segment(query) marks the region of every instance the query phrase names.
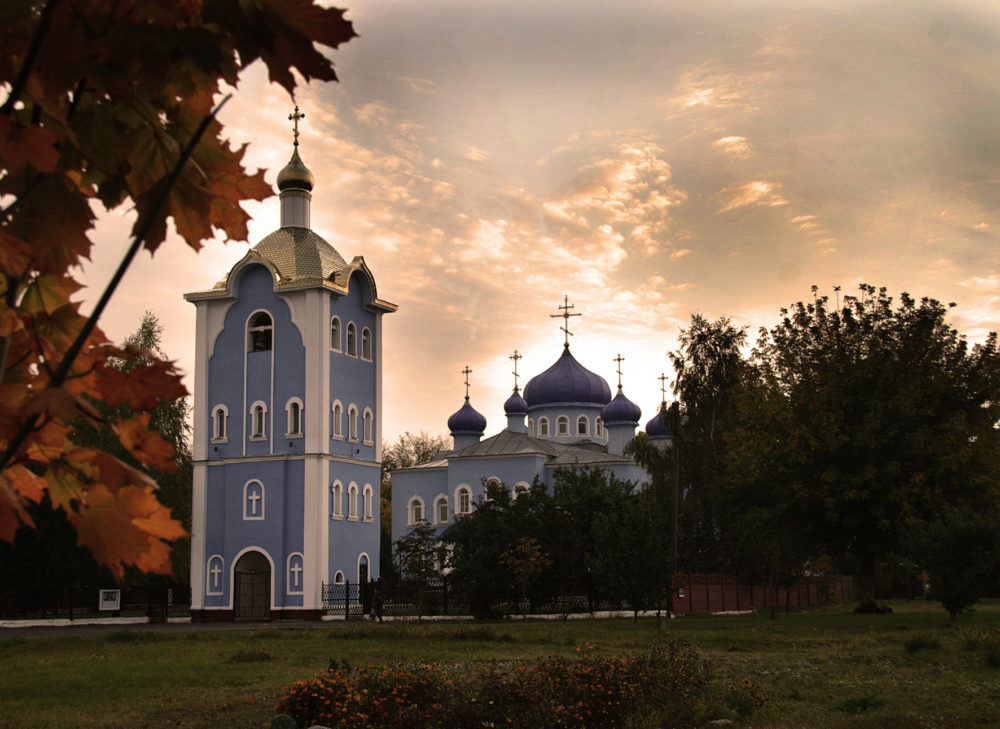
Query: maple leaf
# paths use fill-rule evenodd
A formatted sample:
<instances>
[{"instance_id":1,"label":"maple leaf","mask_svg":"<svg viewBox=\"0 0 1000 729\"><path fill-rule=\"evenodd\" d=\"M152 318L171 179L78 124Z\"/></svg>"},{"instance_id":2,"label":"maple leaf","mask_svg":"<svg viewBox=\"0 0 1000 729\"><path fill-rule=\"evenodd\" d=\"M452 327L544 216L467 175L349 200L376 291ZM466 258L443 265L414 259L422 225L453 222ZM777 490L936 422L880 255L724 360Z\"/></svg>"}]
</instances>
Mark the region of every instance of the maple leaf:
<instances>
[{"instance_id":1,"label":"maple leaf","mask_svg":"<svg viewBox=\"0 0 1000 729\"><path fill-rule=\"evenodd\" d=\"M151 413L142 413L127 420L118 422L114 425L114 429L124 447L143 464L164 470L175 470L174 460L177 455L173 445L164 440L158 432L149 428Z\"/></svg>"},{"instance_id":2,"label":"maple leaf","mask_svg":"<svg viewBox=\"0 0 1000 729\"><path fill-rule=\"evenodd\" d=\"M176 370L173 362L158 360L153 363L141 363L126 371L105 364L98 369L96 383L101 398L112 407L125 402L133 411L146 411L154 409L160 400L175 400L185 397L188 393L182 382L182 377Z\"/></svg>"},{"instance_id":3,"label":"maple leaf","mask_svg":"<svg viewBox=\"0 0 1000 729\"><path fill-rule=\"evenodd\" d=\"M0 115L0 166L10 173L19 174L29 165L42 172L55 172L60 154L55 146L58 136L56 131L32 125L23 125L11 117Z\"/></svg>"},{"instance_id":4,"label":"maple leaf","mask_svg":"<svg viewBox=\"0 0 1000 729\"><path fill-rule=\"evenodd\" d=\"M126 487L113 492L101 483L89 486L79 512L69 516L77 529L81 544L87 546L98 561L112 568L118 576L122 576L124 564L135 564L146 572L170 573L169 548L160 540L181 538L187 534L177 522L170 518L169 510L157 501L152 488Z\"/></svg>"}]
</instances>

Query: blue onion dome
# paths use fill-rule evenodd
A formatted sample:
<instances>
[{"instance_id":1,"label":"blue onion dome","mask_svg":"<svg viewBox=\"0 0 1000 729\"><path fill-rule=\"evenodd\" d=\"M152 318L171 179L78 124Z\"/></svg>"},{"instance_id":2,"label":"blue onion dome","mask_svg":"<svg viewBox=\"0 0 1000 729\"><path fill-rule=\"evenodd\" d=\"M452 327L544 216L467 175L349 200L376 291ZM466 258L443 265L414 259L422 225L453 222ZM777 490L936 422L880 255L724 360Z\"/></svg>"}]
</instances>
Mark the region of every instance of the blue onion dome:
<instances>
[{"instance_id":1,"label":"blue onion dome","mask_svg":"<svg viewBox=\"0 0 1000 729\"><path fill-rule=\"evenodd\" d=\"M520 415L527 414L527 401L521 396L517 387L515 387L513 393L504 403L504 410L507 415Z\"/></svg>"},{"instance_id":2,"label":"blue onion dome","mask_svg":"<svg viewBox=\"0 0 1000 729\"><path fill-rule=\"evenodd\" d=\"M653 418L648 421L645 427L645 431L651 439L664 439L672 436L669 411L666 403L662 403Z\"/></svg>"},{"instance_id":3,"label":"blue onion dome","mask_svg":"<svg viewBox=\"0 0 1000 729\"><path fill-rule=\"evenodd\" d=\"M296 145L292 156L288 164L279 172L276 180L279 191L293 188L311 191L313 188L315 180L312 173L301 160Z\"/></svg>"},{"instance_id":4,"label":"blue onion dome","mask_svg":"<svg viewBox=\"0 0 1000 729\"><path fill-rule=\"evenodd\" d=\"M628 399L623 393L621 386L619 385L617 394L614 399L604 406L601 411L601 417L606 427L618 424L626 424L636 426L641 416L641 411L639 407Z\"/></svg>"},{"instance_id":5,"label":"blue onion dome","mask_svg":"<svg viewBox=\"0 0 1000 729\"><path fill-rule=\"evenodd\" d=\"M452 434L475 434L482 435L485 430L487 422L485 417L471 406L468 396L466 397L464 405L459 410L449 417L447 424L449 429Z\"/></svg>"},{"instance_id":6,"label":"blue onion dome","mask_svg":"<svg viewBox=\"0 0 1000 729\"><path fill-rule=\"evenodd\" d=\"M560 358L545 371L529 380L524 391L524 397L529 407L534 408L542 406L603 406L611 400L610 388L603 378L582 366L571 354L567 345Z\"/></svg>"}]
</instances>

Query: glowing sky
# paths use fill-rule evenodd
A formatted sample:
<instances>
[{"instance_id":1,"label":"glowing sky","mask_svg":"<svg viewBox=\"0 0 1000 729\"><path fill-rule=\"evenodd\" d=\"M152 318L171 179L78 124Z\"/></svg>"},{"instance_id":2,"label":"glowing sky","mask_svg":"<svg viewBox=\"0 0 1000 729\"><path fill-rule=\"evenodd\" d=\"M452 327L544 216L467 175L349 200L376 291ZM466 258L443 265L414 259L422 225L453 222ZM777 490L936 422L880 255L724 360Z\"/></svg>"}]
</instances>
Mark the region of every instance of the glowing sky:
<instances>
[{"instance_id":1,"label":"glowing sky","mask_svg":"<svg viewBox=\"0 0 1000 729\"><path fill-rule=\"evenodd\" d=\"M666 355L694 311L757 328L775 321L780 307L811 297L810 286L851 293L863 282L957 303L950 321L975 342L1000 323L1000 10L995 2L689 2L685 0L399 0L365 0L349 10L359 36L333 54L341 83L301 88L301 156L316 176L311 225L347 258L362 254L376 276L379 295L401 307L385 319L383 436L391 440L404 430L446 433L446 418L463 403L462 367L471 366L471 403L488 418L487 435L504 427L502 404L512 389L510 352L520 350L521 385L559 357L563 336L554 315L565 294L575 306L571 347L577 359L616 386L614 355L621 352L625 393L642 408L645 423L660 400L660 372L671 373ZM116 341L135 329L144 309L153 310L165 325L164 350L192 372L194 309L180 295L212 286L246 253L247 243L212 243L197 256L174 237L152 258L142 253L101 324ZM266 167L271 182L291 153L290 99L255 66L221 116L233 144L249 143L249 167ZM128 219L105 215L86 282L101 284L127 245ZM278 226L276 197L251 207L253 243Z\"/></svg>"}]
</instances>

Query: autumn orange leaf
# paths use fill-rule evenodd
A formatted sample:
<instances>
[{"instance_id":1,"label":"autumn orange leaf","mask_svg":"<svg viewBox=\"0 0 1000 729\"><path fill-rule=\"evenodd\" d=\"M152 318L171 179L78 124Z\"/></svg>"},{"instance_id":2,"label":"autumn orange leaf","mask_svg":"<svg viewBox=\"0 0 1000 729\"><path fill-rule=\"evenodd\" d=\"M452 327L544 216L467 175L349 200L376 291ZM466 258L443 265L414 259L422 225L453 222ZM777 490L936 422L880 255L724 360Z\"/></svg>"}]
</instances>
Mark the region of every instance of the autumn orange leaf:
<instances>
[{"instance_id":1,"label":"autumn orange leaf","mask_svg":"<svg viewBox=\"0 0 1000 729\"><path fill-rule=\"evenodd\" d=\"M176 453L173 445L164 440L158 432L148 429L151 418L151 413L142 413L128 420L118 422L114 425L114 429L124 447L143 464L164 470L175 470L174 460Z\"/></svg>"}]
</instances>

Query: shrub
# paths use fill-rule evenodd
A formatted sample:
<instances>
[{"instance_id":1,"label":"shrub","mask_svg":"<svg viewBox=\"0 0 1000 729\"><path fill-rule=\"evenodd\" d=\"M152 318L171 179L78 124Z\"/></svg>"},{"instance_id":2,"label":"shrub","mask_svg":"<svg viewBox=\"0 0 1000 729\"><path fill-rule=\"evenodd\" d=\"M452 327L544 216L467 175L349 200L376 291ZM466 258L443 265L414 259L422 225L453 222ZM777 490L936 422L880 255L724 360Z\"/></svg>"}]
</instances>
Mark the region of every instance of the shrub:
<instances>
[{"instance_id":1,"label":"shrub","mask_svg":"<svg viewBox=\"0 0 1000 729\"><path fill-rule=\"evenodd\" d=\"M874 694L865 693L859 696L849 698L838 703L835 707L838 710L851 714L860 715L884 707L886 703L884 699Z\"/></svg>"},{"instance_id":2,"label":"shrub","mask_svg":"<svg viewBox=\"0 0 1000 729\"><path fill-rule=\"evenodd\" d=\"M582 651L577 658L550 657L531 664L486 663L452 672L436 665L369 666L352 671L333 666L325 673L287 688L275 711L293 717L302 728L317 723L344 729L462 729L475 726L494 726L515 729L610 729L656 725L668 720L672 727L697 726L713 716L713 685L708 665L687 643L673 642L659 645L647 653L625 657L599 658ZM744 715L764 701L754 685L745 681L735 692L733 710Z\"/></svg>"},{"instance_id":3,"label":"shrub","mask_svg":"<svg viewBox=\"0 0 1000 729\"><path fill-rule=\"evenodd\" d=\"M907 653L912 653L923 650L941 649L942 645L941 642L935 634L927 633L922 633L908 638L904 641L904 648Z\"/></svg>"}]
</instances>

